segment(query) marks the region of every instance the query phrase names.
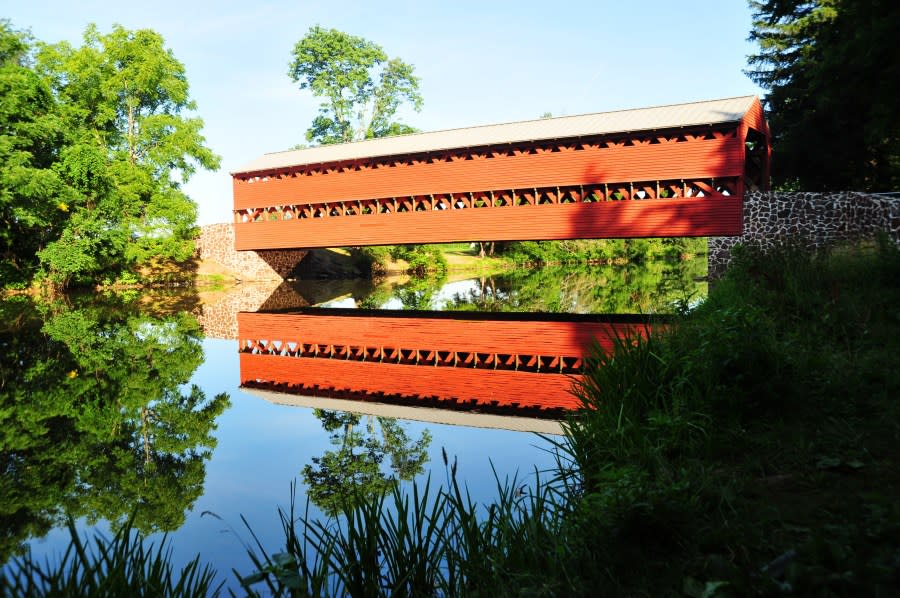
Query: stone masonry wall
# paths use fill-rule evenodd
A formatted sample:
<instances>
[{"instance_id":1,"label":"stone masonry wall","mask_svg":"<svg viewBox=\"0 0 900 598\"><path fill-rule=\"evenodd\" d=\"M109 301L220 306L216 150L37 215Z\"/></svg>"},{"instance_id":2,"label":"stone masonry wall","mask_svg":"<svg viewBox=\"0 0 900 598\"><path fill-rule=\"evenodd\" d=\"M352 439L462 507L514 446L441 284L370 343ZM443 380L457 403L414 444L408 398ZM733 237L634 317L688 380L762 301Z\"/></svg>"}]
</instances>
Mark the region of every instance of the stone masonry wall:
<instances>
[{"instance_id":1,"label":"stone masonry wall","mask_svg":"<svg viewBox=\"0 0 900 598\"><path fill-rule=\"evenodd\" d=\"M743 210L743 236L709 238L708 261L710 278L718 278L723 274L731 259L731 250L737 243L763 249L769 249L787 241L799 241L811 248L821 248L840 242L870 237L882 232L887 233L896 243L900 243L900 199L855 192L825 193L797 192L756 192L745 195Z\"/></svg>"},{"instance_id":2,"label":"stone masonry wall","mask_svg":"<svg viewBox=\"0 0 900 598\"><path fill-rule=\"evenodd\" d=\"M238 339L237 313L242 312L253 312L267 310L294 309L308 306L308 302L288 283L272 280L238 285L217 299L204 302L197 317L206 337L221 339Z\"/></svg>"},{"instance_id":3,"label":"stone masonry wall","mask_svg":"<svg viewBox=\"0 0 900 598\"><path fill-rule=\"evenodd\" d=\"M243 281L283 280L303 258L308 252L304 250L284 250L238 251L234 250L234 226L229 223L202 226L200 235L196 242L199 259L213 261L233 272L236 278Z\"/></svg>"}]
</instances>

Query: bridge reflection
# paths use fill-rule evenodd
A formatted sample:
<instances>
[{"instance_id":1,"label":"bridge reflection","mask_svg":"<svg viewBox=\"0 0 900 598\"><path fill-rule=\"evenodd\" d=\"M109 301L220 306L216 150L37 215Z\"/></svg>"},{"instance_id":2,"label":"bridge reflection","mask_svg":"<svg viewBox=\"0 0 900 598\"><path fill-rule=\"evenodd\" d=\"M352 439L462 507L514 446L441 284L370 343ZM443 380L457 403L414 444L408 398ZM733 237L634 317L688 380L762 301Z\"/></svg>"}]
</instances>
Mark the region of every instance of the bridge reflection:
<instances>
[{"instance_id":1,"label":"bridge reflection","mask_svg":"<svg viewBox=\"0 0 900 598\"><path fill-rule=\"evenodd\" d=\"M238 329L241 385L247 387L307 397L303 405L337 408L323 399L405 406L424 407L556 419L578 406L570 390L574 379L581 374L584 355L595 341L608 351L615 336L647 331L644 319L638 316L414 311L304 309L278 313L238 313Z\"/></svg>"}]
</instances>

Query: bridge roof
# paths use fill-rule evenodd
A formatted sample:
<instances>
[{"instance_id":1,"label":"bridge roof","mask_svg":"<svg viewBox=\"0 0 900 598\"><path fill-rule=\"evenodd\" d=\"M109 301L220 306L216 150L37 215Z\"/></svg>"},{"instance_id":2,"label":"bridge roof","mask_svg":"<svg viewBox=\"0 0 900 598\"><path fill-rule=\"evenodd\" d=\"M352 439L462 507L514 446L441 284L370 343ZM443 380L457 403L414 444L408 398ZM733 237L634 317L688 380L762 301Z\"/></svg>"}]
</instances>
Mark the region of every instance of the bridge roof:
<instances>
[{"instance_id":1,"label":"bridge roof","mask_svg":"<svg viewBox=\"0 0 900 598\"><path fill-rule=\"evenodd\" d=\"M419 133L264 154L234 170L232 174L266 171L299 166L398 155L406 155L459 148L487 146L628 132L739 122L757 99L755 95L661 106L496 124Z\"/></svg>"}]
</instances>

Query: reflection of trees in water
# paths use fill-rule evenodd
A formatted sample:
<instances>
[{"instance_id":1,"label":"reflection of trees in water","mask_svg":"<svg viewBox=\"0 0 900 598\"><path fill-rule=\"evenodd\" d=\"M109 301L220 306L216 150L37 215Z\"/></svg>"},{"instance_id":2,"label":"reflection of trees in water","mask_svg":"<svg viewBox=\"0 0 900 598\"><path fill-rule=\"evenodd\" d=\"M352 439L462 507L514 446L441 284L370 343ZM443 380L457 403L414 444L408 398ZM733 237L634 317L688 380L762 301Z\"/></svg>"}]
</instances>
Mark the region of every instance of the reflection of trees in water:
<instances>
[{"instance_id":1,"label":"reflection of trees in water","mask_svg":"<svg viewBox=\"0 0 900 598\"><path fill-rule=\"evenodd\" d=\"M428 457L427 450L431 441L431 434L425 429L417 440L410 438L402 425L395 418L379 417L363 417L354 413L315 409L314 414L329 434L333 450L326 451L321 457L312 457L312 463L303 467L302 476L308 488L308 497L328 515L337 515L345 505L356 504L390 490L400 480L409 481L422 472ZM382 466L387 456L390 473L386 473Z\"/></svg>"},{"instance_id":2,"label":"reflection of trees in water","mask_svg":"<svg viewBox=\"0 0 900 598\"><path fill-rule=\"evenodd\" d=\"M0 535L0 560L4 560L28 537L42 535L66 513L93 521L103 518L119 523L133 513L135 527L145 532L176 529L184 520L184 513L202 493L206 461L214 445L215 418L228 406L228 397L222 393L209 401L199 387L183 388L203 359L200 330L195 319L187 314L164 317L149 316L129 306L45 307L43 323L28 302L0 303L4 326L0 333Z\"/></svg>"},{"instance_id":3,"label":"reflection of trees in water","mask_svg":"<svg viewBox=\"0 0 900 598\"><path fill-rule=\"evenodd\" d=\"M682 261L648 261L638 264L595 266L587 265L517 269L494 276L481 278L475 288L464 294L459 294L440 305L435 305L435 297L446 282L446 277L412 278L402 285L384 284L375 287L368 295L355 297L358 307L374 309L381 308L393 298L398 299L404 308L412 310L447 309L456 310L585 313L643 313L670 312L680 304L693 301L705 295L706 283L700 280L706 273L706 258L698 258Z\"/></svg>"},{"instance_id":4,"label":"reflection of trees in water","mask_svg":"<svg viewBox=\"0 0 900 598\"><path fill-rule=\"evenodd\" d=\"M670 312L676 305L688 302L705 294L705 283L695 280L705 274L705 260L692 260L684 262L650 262L638 265L615 266L550 267L519 270L480 280L480 285L465 294L458 294L447 302L446 309L458 310L584 313L641 313Z\"/></svg>"},{"instance_id":5,"label":"reflection of trees in water","mask_svg":"<svg viewBox=\"0 0 900 598\"><path fill-rule=\"evenodd\" d=\"M425 310L434 309L432 303L434 296L446 282L446 276L439 276L435 277L412 278L409 282L398 289L396 295L405 310Z\"/></svg>"},{"instance_id":6,"label":"reflection of trees in water","mask_svg":"<svg viewBox=\"0 0 900 598\"><path fill-rule=\"evenodd\" d=\"M437 276L412 277L402 284L384 283L373 288L364 296L354 297L357 307L367 309L380 309L393 298L397 298L405 310L424 310L435 309L432 303L434 296L447 281L445 273Z\"/></svg>"}]
</instances>

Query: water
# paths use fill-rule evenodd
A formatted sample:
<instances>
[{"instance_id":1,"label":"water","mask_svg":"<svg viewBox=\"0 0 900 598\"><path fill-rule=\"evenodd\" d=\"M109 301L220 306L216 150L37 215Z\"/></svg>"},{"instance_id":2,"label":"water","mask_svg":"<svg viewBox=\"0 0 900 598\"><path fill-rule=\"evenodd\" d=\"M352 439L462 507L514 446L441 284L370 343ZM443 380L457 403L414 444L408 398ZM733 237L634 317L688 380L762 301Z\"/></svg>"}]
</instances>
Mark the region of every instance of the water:
<instances>
[{"instance_id":1,"label":"water","mask_svg":"<svg viewBox=\"0 0 900 598\"><path fill-rule=\"evenodd\" d=\"M634 319L550 314L664 313L705 293L704 285L693 281L701 265L689 263L675 266L533 270L486 279L371 284L364 281L304 282L276 287L240 287L230 292L130 294L102 299L77 297L34 305L24 298L1 303L0 349L0 562L26 547L41 558L61 553L69 539L59 526L67 512L77 519L79 530L109 532L111 526L133 515L137 527L151 534L169 533L176 565L200 553L232 585L231 569L250 571L243 544L251 541L240 517L244 516L269 552L282 546L277 509L288 507L292 482L301 507L309 497L311 514L325 516L354 491L371 492L430 476L438 484L447 479L442 450L458 462L458 474L478 502L488 502L496 495L496 478L522 477L553 466L552 439L521 430L559 431L553 420L569 393L554 391L578 365L569 354L589 326L631 326ZM446 317L432 311L400 313L409 309L465 311ZM347 308L372 309L365 318ZM517 348L499 344L505 334Z\"/></svg>"}]
</instances>

